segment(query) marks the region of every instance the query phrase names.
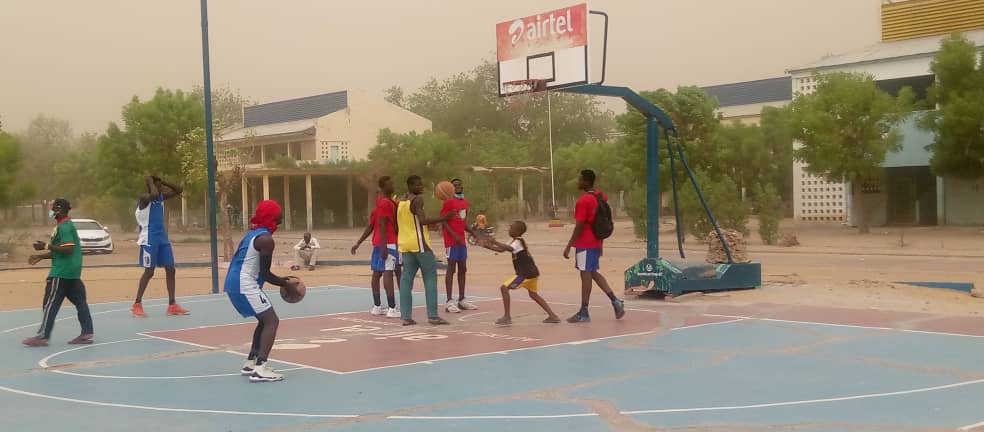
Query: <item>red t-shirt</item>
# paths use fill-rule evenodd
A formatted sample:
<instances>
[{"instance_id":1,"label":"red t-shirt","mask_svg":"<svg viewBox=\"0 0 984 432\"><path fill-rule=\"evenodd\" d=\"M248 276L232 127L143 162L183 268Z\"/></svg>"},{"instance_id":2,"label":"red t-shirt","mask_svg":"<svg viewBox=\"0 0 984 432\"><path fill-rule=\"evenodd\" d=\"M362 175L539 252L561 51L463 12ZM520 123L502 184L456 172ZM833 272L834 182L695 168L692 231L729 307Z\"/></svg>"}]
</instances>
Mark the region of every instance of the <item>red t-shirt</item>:
<instances>
[{"instance_id":1,"label":"red t-shirt","mask_svg":"<svg viewBox=\"0 0 984 432\"><path fill-rule=\"evenodd\" d=\"M383 246L384 244L381 237L381 233L377 226L380 219L385 216L388 219L385 225L386 237L386 244L398 244L398 237L396 229L396 202L392 199L378 193L375 208L370 216L370 222L373 226L374 231L372 242L373 246Z\"/></svg>"},{"instance_id":2,"label":"red t-shirt","mask_svg":"<svg viewBox=\"0 0 984 432\"><path fill-rule=\"evenodd\" d=\"M596 210L598 206L597 200L593 193L600 193L602 198L607 202L608 196L597 189L592 192L585 192L577 201L575 207L575 222L585 222L584 227L580 235L574 242L574 247L582 249L601 248L603 245L603 240L598 240L595 236L591 228L591 224L594 220Z\"/></svg>"},{"instance_id":3,"label":"red t-shirt","mask_svg":"<svg viewBox=\"0 0 984 432\"><path fill-rule=\"evenodd\" d=\"M467 212L469 205L467 199L454 197L444 201L440 214L442 216L452 212L453 215L447 222L453 231L459 236L462 241L465 241L465 232L467 217ZM442 231L444 239L445 247L450 247L460 245L446 228L442 228Z\"/></svg>"}]
</instances>

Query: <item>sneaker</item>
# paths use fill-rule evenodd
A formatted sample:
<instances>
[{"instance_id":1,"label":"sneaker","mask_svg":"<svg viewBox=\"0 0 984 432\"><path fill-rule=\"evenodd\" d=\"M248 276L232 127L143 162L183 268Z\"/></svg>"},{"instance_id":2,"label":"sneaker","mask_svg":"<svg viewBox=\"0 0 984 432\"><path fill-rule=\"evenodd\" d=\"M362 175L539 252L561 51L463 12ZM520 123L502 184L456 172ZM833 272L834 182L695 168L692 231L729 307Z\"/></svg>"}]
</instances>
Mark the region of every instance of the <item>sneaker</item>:
<instances>
[{"instance_id":1,"label":"sneaker","mask_svg":"<svg viewBox=\"0 0 984 432\"><path fill-rule=\"evenodd\" d=\"M590 322L589 314L585 311L583 312L579 311L579 312L568 318L567 321L569 323L585 323Z\"/></svg>"},{"instance_id":2,"label":"sneaker","mask_svg":"<svg viewBox=\"0 0 984 432\"><path fill-rule=\"evenodd\" d=\"M552 316L554 317L548 317L541 322L545 323L552 324L560 323L560 319L558 317Z\"/></svg>"},{"instance_id":3,"label":"sneaker","mask_svg":"<svg viewBox=\"0 0 984 432\"><path fill-rule=\"evenodd\" d=\"M315 270L315 266L313 265L309 266L308 269L309 271L313 271Z\"/></svg>"},{"instance_id":4,"label":"sneaker","mask_svg":"<svg viewBox=\"0 0 984 432\"><path fill-rule=\"evenodd\" d=\"M458 301L458 306L460 310L477 310L478 308L476 305L463 299Z\"/></svg>"},{"instance_id":5,"label":"sneaker","mask_svg":"<svg viewBox=\"0 0 984 432\"><path fill-rule=\"evenodd\" d=\"M612 302L615 314L616 319L621 319L625 314L624 301L619 299Z\"/></svg>"},{"instance_id":6,"label":"sneaker","mask_svg":"<svg viewBox=\"0 0 984 432\"><path fill-rule=\"evenodd\" d=\"M135 317L142 318L146 318L147 316L142 306L142 303L134 303L131 308L131 314Z\"/></svg>"},{"instance_id":7,"label":"sneaker","mask_svg":"<svg viewBox=\"0 0 984 432\"><path fill-rule=\"evenodd\" d=\"M495 322L496 325L505 326L513 324L510 317L499 317Z\"/></svg>"},{"instance_id":8,"label":"sneaker","mask_svg":"<svg viewBox=\"0 0 984 432\"><path fill-rule=\"evenodd\" d=\"M453 300L449 300L446 304L446 312L453 313L460 313L461 311L458 306L457 302Z\"/></svg>"},{"instance_id":9,"label":"sneaker","mask_svg":"<svg viewBox=\"0 0 984 432\"><path fill-rule=\"evenodd\" d=\"M450 323L444 319L440 317L429 317L428 319L428 323L432 325L449 325Z\"/></svg>"},{"instance_id":10,"label":"sneaker","mask_svg":"<svg viewBox=\"0 0 984 432\"><path fill-rule=\"evenodd\" d=\"M255 366L252 373L249 378L251 382L269 382L280 381L284 379L283 375L276 373L266 364L264 364Z\"/></svg>"},{"instance_id":11,"label":"sneaker","mask_svg":"<svg viewBox=\"0 0 984 432\"><path fill-rule=\"evenodd\" d=\"M73 339L67 342L69 344L78 344L83 345L92 344L94 335L90 333L91 334L82 334Z\"/></svg>"},{"instance_id":12,"label":"sneaker","mask_svg":"<svg viewBox=\"0 0 984 432\"><path fill-rule=\"evenodd\" d=\"M22 341L23 344L30 347L44 347L48 346L48 340L37 336L27 338Z\"/></svg>"},{"instance_id":13,"label":"sneaker","mask_svg":"<svg viewBox=\"0 0 984 432\"><path fill-rule=\"evenodd\" d=\"M176 303L174 303L169 305L165 313L170 316L179 315L189 315L190 313L189 311L183 308Z\"/></svg>"},{"instance_id":14,"label":"sneaker","mask_svg":"<svg viewBox=\"0 0 984 432\"><path fill-rule=\"evenodd\" d=\"M255 359L247 360L240 371L241 375L246 376L251 376L256 368Z\"/></svg>"},{"instance_id":15,"label":"sneaker","mask_svg":"<svg viewBox=\"0 0 984 432\"><path fill-rule=\"evenodd\" d=\"M401 312L398 306L393 308L388 308L386 315L387 318L401 318Z\"/></svg>"},{"instance_id":16,"label":"sneaker","mask_svg":"<svg viewBox=\"0 0 984 432\"><path fill-rule=\"evenodd\" d=\"M373 315L376 316L380 316L385 314L385 309L381 306L373 306L373 307L370 312L372 316Z\"/></svg>"}]
</instances>

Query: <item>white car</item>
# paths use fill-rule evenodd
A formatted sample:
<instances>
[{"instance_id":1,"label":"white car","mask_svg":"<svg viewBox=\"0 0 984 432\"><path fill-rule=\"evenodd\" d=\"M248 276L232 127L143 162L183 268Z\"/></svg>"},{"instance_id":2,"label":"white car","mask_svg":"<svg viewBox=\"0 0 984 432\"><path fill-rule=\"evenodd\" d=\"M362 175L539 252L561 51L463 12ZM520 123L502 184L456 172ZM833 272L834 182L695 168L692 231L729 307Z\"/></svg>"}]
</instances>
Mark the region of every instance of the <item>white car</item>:
<instances>
[{"instance_id":1,"label":"white car","mask_svg":"<svg viewBox=\"0 0 984 432\"><path fill-rule=\"evenodd\" d=\"M114 248L112 238L108 232L108 228L104 226L97 221L92 219L76 219L72 219L81 241L81 246L83 253L87 252L104 253L108 254L113 252Z\"/></svg>"}]
</instances>

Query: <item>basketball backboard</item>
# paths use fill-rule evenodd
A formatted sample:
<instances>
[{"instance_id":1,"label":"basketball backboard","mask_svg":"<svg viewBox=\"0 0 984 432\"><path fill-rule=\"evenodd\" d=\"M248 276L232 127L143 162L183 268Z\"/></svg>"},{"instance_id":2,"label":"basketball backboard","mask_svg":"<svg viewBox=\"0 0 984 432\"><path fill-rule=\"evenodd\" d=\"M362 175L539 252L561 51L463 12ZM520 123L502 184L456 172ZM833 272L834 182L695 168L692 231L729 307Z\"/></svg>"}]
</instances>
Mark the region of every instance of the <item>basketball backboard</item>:
<instances>
[{"instance_id":1,"label":"basketball backboard","mask_svg":"<svg viewBox=\"0 0 984 432\"><path fill-rule=\"evenodd\" d=\"M576 5L498 23L496 27L499 95L505 96L536 91L556 89L589 83L589 12L586 2ZM533 88L506 84L527 80L542 80L542 84Z\"/></svg>"}]
</instances>

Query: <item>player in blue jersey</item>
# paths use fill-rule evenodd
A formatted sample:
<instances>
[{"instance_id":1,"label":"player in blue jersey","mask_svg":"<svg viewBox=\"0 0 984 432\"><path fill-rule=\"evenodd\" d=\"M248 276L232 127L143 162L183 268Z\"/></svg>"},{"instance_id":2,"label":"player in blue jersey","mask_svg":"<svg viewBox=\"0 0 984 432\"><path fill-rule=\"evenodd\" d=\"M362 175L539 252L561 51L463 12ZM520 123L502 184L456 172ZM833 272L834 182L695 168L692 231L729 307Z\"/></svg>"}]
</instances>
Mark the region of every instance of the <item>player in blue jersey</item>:
<instances>
[{"instance_id":1,"label":"player in blue jersey","mask_svg":"<svg viewBox=\"0 0 984 432\"><path fill-rule=\"evenodd\" d=\"M149 176L145 178L147 190L139 199L135 214L136 220L139 226L139 232L137 244L140 248L139 264L145 269L140 279L135 301L130 312L136 317L146 317L142 304L142 299L150 279L154 276L155 268L164 266L169 303L166 311L167 315L186 315L190 313L175 302L175 263L172 248L166 230L165 223L164 201L181 195L182 190L180 186L167 182L156 176Z\"/></svg>"},{"instance_id":2,"label":"player in blue jersey","mask_svg":"<svg viewBox=\"0 0 984 432\"><path fill-rule=\"evenodd\" d=\"M239 244L230 264L225 280L224 289L236 310L244 317L256 317L257 321L248 358L241 370L241 374L248 377L253 382L269 382L283 380L283 375L276 373L267 364L267 359L275 341L279 323L279 319L269 299L262 289L265 282L281 287L287 287L290 292L294 293L299 279L290 277L281 278L270 271L275 245L273 234L283 221L282 211L277 201L265 200L259 203L251 221L252 227Z\"/></svg>"}]
</instances>

